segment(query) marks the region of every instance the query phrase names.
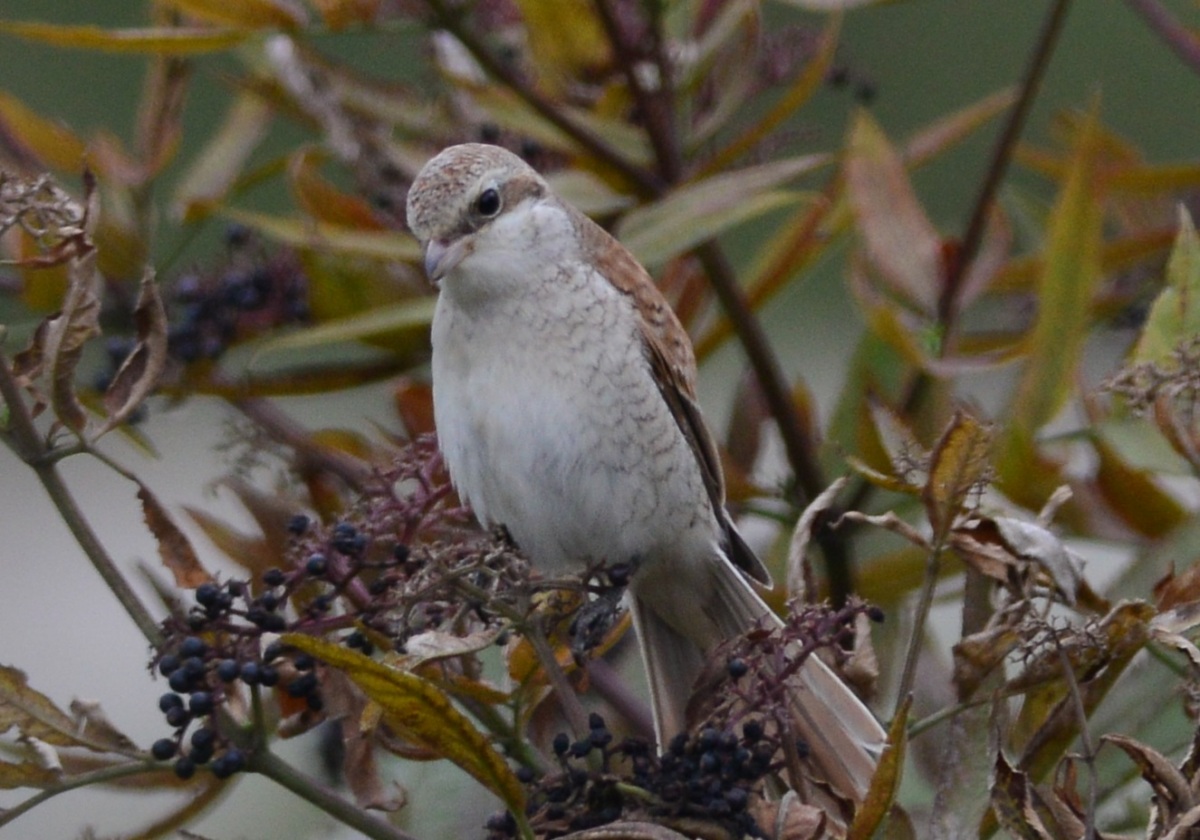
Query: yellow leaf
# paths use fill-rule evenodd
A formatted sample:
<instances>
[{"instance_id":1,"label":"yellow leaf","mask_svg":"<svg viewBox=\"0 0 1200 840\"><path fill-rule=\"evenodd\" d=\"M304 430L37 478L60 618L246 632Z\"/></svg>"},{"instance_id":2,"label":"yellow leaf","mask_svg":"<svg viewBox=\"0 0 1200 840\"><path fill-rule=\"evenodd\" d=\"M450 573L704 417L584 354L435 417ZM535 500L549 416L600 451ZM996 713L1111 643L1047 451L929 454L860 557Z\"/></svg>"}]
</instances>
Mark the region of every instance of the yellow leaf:
<instances>
[{"instance_id":1,"label":"yellow leaf","mask_svg":"<svg viewBox=\"0 0 1200 840\"><path fill-rule=\"evenodd\" d=\"M542 75L541 80L554 91L561 91L570 82L589 69L607 63L609 55L609 44L600 21L596 17L594 4L589 0L517 0L536 65Z\"/></svg>"},{"instance_id":2,"label":"yellow leaf","mask_svg":"<svg viewBox=\"0 0 1200 840\"><path fill-rule=\"evenodd\" d=\"M380 706L385 721L407 739L433 750L460 767L498 796L511 811L521 814L524 808L524 792L515 775L488 739L454 706L449 698L432 683L411 673L388 667L344 646L301 634L285 634L281 641L313 656L342 671L373 701Z\"/></svg>"},{"instance_id":3,"label":"yellow leaf","mask_svg":"<svg viewBox=\"0 0 1200 840\"><path fill-rule=\"evenodd\" d=\"M332 251L349 255L415 263L421 259L420 247L411 236L392 231L365 231L308 219L291 219L230 208L221 208L221 215L256 229L270 238L298 247Z\"/></svg>"},{"instance_id":4,"label":"yellow leaf","mask_svg":"<svg viewBox=\"0 0 1200 840\"><path fill-rule=\"evenodd\" d=\"M907 724L913 698L909 695L899 708L889 727L887 741L875 772L871 780L866 796L856 812L846 835L847 840L870 840L888 815L898 789L903 769L907 744Z\"/></svg>"},{"instance_id":5,"label":"yellow leaf","mask_svg":"<svg viewBox=\"0 0 1200 840\"><path fill-rule=\"evenodd\" d=\"M61 171L77 173L85 162L85 144L66 127L58 122L39 115L11 94L0 91L0 128L9 142L14 142L31 156L41 161L47 166Z\"/></svg>"},{"instance_id":6,"label":"yellow leaf","mask_svg":"<svg viewBox=\"0 0 1200 840\"><path fill-rule=\"evenodd\" d=\"M226 50L238 45L254 33L245 30L200 28L196 27L163 27L107 29L95 26L63 26L33 22L0 21L0 32L56 46L122 53L146 53L166 55L187 55Z\"/></svg>"},{"instance_id":7,"label":"yellow leaf","mask_svg":"<svg viewBox=\"0 0 1200 840\"><path fill-rule=\"evenodd\" d=\"M991 440L990 429L965 412L958 410L954 415L933 451L929 477L922 494L936 543L943 539L962 509L969 493L977 487L987 471Z\"/></svg>"}]
</instances>

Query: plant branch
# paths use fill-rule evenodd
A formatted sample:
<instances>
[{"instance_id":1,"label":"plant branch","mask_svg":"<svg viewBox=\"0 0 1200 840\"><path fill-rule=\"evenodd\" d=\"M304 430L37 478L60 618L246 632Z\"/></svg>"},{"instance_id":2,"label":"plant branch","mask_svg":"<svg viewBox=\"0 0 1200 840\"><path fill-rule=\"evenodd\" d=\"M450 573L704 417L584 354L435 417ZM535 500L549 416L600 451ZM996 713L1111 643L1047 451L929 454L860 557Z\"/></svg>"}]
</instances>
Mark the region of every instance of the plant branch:
<instances>
[{"instance_id":1,"label":"plant branch","mask_svg":"<svg viewBox=\"0 0 1200 840\"><path fill-rule=\"evenodd\" d=\"M749 305L726 256L715 241L710 240L697 247L696 252L704 267L713 288L760 384L771 415L775 421L782 437L789 462L801 493L801 503L816 498L824 489L827 483L816 458L816 454L794 402L786 378L757 318ZM825 558L832 601L840 606L853 589L852 561L845 542L825 530L815 536Z\"/></svg>"},{"instance_id":2,"label":"plant branch","mask_svg":"<svg viewBox=\"0 0 1200 840\"><path fill-rule=\"evenodd\" d=\"M924 634L924 630L932 604L938 576L942 546L940 543L931 546L927 560L924 578L917 607L913 617L913 627L906 653L897 698L897 712L912 692L915 681L916 671Z\"/></svg>"},{"instance_id":3,"label":"plant branch","mask_svg":"<svg viewBox=\"0 0 1200 840\"><path fill-rule=\"evenodd\" d=\"M960 255L949 272L938 303L939 322L947 333L954 319L963 278L980 247L986 227L987 217L995 201L995 196L1003 180L1054 51L1062 32L1070 0L1056 0L1046 19L1025 71L1018 98L1011 110L993 150L987 174L974 204L972 214L962 240Z\"/></svg>"},{"instance_id":4,"label":"plant branch","mask_svg":"<svg viewBox=\"0 0 1200 840\"><path fill-rule=\"evenodd\" d=\"M575 122L558 107L531 87L509 66L499 60L483 42L443 0L426 0L437 25L454 35L486 72L512 91L538 114L558 128L592 155L619 172L645 195L656 195L661 189L659 179L651 173L635 165L591 131Z\"/></svg>"},{"instance_id":5,"label":"plant branch","mask_svg":"<svg viewBox=\"0 0 1200 840\"><path fill-rule=\"evenodd\" d=\"M608 0L594 0L593 4L611 45L618 65L624 73L627 85L645 124L645 130L654 149L660 175L664 182L670 184L679 181L682 169L674 123L673 104L669 74L670 66L664 55L658 40L662 33L656 33L656 65L659 76L657 96L646 88L638 74L639 59L630 45L626 41Z\"/></svg>"},{"instance_id":6,"label":"plant branch","mask_svg":"<svg viewBox=\"0 0 1200 840\"><path fill-rule=\"evenodd\" d=\"M163 641L158 623L133 590L88 522L58 470L56 460L45 457L50 451L37 431L6 357L0 353L0 394L8 408L10 426L8 432L16 452L35 473L63 520L91 563L150 645L157 648Z\"/></svg>"},{"instance_id":7,"label":"plant branch","mask_svg":"<svg viewBox=\"0 0 1200 840\"><path fill-rule=\"evenodd\" d=\"M1193 71L1200 73L1200 39L1185 27L1180 24L1166 7L1158 0L1126 0L1128 6L1141 17L1151 30Z\"/></svg>"},{"instance_id":8,"label":"plant branch","mask_svg":"<svg viewBox=\"0 0 1200 840\"><path fill-rule=\"evenodd\" d=\"M126 777L155 771L161 769L157 763L135 762L106 767L66 778L60 782L11 807L0 809L0 827L5 826L39 805L63 793L95 784L107 783Z\"/></svg>"},{"instance_id":9,"label":"plant branch","mask_svg":"<svg viewBox=\"0 0 1200 840\"><path fill-rule=\"evenodd\" d=\"M371 815L353 803L339 796L323 785L315 781L269 751L264 751L250 754L247 768L261 774L321 809L336 819L372 840L416 840L413 836L390 824Z\"/></svg>"}]
</instances>

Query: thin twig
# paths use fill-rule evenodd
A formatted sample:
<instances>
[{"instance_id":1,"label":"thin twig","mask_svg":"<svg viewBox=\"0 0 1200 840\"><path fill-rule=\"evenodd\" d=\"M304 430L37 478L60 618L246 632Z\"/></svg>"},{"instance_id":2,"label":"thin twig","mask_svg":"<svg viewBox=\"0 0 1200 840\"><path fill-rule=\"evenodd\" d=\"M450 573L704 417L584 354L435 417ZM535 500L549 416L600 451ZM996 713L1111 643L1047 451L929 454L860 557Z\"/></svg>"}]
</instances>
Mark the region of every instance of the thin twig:
<instances>
[{"instance_id":1,"label":"thin twig","mask_svg":"<svg viewBox=\"0 0 1200 840\"><path fill-rule=\"evenodd\" d=\"M501 82L541 116L558 128L592 155L619 172L645 195L656 195L661 189L661 183L655 175L633 164L599 137L567 116L559 107L525 83L511 67L499 60L483 42L443 0L425 0L433 13L436 24L455 36L487 73Z\"/></svg>"},{"instance_id":2,"label":"thin twig","mask_svg":"<svg viewBox=\"0 0 1200 840\"><path fill-rule=\"evenodd\" d=\"M962 241L960 256L949 272L938 303L939 322L947 327L953 322L962 280L968 267L974 259L982 242L988 216L995 201L996 194L1005 176L1033 103L1038 93L1051 57L1061 34L1071 0L1056 0L1047 17L1026 69L1018 98L1010 112L993 151L987 174L974 204L973 211Z\"/></svg>"},{"instance_id":3,"label":"thin twig","mask_svg":"<svg viewBox=\"0 0 1200 840\"><path fill-rule=\"evenodd\" d=\"M96 784L110 783L126 777L158 771L162 769L157 763L138 762L121 764L71 776L17 804L0 810L0 827L5 826L39 805L63 793Z\"/></svg>"},{"instance_id":4,"label":"thin twig","mask_svg":"<svg viewBox=\"0 0 1200 840\"><path fill-rule=\"evenodd\" d=\"M1095 764L1096 747L1089 730L1086 709L1070 659L1059 638L1058 633L1053 633L1052 638L1063 668L1064 675L1079 723L1080 737L1083 748L1082 759L1088 770L1088 792L1085 815L1085 840L1096 840L1096 811L1099 781Z\"/></svg>"},{"instance_id":5,"label":"thin twig","mask_svg":"<svg viewBox=\"0 0 1200 840\"><path fill-rule=\"evenodd\" d=\"M58 470L57 461L43 457L50 451L37 430L6 357L0 352L0 395L8 408L9 422L8 438L12 441L14 450L35 473L64 522L91 563L150 645L157 648L164 641L158 623L125 579L116 563L90 525Z\"/></svg>"},{"instance_id":6,"label":"thin twig","mask_svg":"<svg viewBox=\"0 0 1200 840\"><path fill-rule=\"evenodd\" d=\"M1200 38L1179 23L1166 7L1158 0L1125 0L1131 9L1140 15L1154 33L1160 37L1177 56L1193 71L1200 72Z\"/></svg>"},{"instance_id":7,"label":"thin twig","mask_svg":"<svg viewBox=\"0 0 1200 840\"><path fill-rule=\"evenodd\" d=\"M638 73L638 56L626 41L608 0L594 0L593 4L611 45L618 65L625 75L626 83L645 123L645 129L655 153L661 178L665 183L674 184L680 179L682 170L674 118L674 104L670 76L670 64L662 55L661 44L656 44L656 65L659 77L657 94L648 90Z\"/></svg>"},{"instance_id":8,"label":"thin twig","mask_svg":"<svg viewBox=\"0 0 1200 840\"><path fill-rule=\"evenodd\" d=\"M932 604L939 573L942 546L938 544L930 547L930 552L926 562L925 574L916 611L913 617L913 627L905 657L904 666L897 696L897 712L912 692L915 681L916 672L920 651L923 645L924 630Z\"/></svg>"},{"instance_id":9,"label":"thin twig","mask_svg":"<svg viewBox=\"0 0 1200 840\"><path fill-rule=\"evenodd\" d=\"M370 815L363 809L343 798L301 772L268 750L249 755L248 768L268 778L324 811L339 821L373 840L416 840L413 836L390 824Z\"/></svg>"}]
</instances>

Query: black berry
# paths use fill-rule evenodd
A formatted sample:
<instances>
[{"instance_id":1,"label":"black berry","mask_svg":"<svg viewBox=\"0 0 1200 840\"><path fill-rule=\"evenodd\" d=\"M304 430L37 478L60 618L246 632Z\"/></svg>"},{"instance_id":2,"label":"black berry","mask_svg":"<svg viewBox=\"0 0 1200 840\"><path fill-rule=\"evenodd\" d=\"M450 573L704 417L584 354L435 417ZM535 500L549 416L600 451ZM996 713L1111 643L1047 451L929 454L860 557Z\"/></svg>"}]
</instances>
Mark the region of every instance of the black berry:
<instances>
[{"instance_id":1,"label":"black berry","mask_svg":"<svg viewBox=\"0 0 1200 840\"><path fill-rule=\"evenodd\" d=\"M176 742L172 739L164 738L155 741L151 748L151 753L156 760L164 761L174 756L177 748Z\"/></svg>"},{"instance_id":2,"label":"black berry","mask_svg":"<svg viewBox=\"0 0 1200 840\"><path fill-rule=\"evenodd\" d=\"M206 691L198 691L191 694L189 701L189 709L193 715L205 715L211 712L214 706L212 694Z\"/></svg>"},{"instance_id":3,"label":"black berry","mask_svg":"<svg viewBox=\"0 0 1200 840\"><path fill-rule=\"evenodd\" d=\"M183 756L176 760L174 767L174 771L177 777L185 780L190 778L194 775L196 768L195 762L189 756Z\"/></svg>"}]
</instances>

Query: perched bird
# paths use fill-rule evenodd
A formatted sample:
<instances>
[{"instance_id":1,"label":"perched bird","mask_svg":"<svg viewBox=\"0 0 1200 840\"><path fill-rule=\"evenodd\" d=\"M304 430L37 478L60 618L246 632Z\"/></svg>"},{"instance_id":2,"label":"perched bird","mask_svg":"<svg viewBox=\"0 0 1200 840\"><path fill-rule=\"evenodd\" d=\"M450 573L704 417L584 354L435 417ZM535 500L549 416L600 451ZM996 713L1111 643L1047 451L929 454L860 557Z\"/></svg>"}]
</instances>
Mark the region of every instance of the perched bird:
<instances>
[{"instance_id":1,"label":"perched bird","mask_svg":"<svg viewBox=\"0 0 1200 840\"><path fill-rule=\"evenodd\" d=\"M502 525L535 566L552 574L580 570L588 561L629 562L634 568L627 594L649 681L659 744L685 728L685 708L707 652L765 619L778 622L749 581L769 583L768 573L740 536L724 507L724 484L718 454L695 399L695 358L688 336L643 266L607 232L555 195L542 177L516 155L494 145L466 144L447 148L427 163L411 186L407 207L408 226L424 247L425 271L440 290L432 325L433 401L438 438L455 488L485 525ZM830 786L844 797L861 801L886 736L873 715L825 664L811 656L790 687L798 732L808 742L810 758Z\"/></svg>"}]
</instances>

